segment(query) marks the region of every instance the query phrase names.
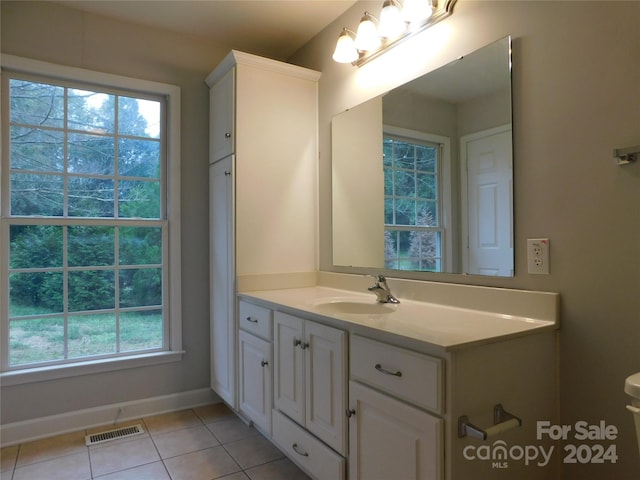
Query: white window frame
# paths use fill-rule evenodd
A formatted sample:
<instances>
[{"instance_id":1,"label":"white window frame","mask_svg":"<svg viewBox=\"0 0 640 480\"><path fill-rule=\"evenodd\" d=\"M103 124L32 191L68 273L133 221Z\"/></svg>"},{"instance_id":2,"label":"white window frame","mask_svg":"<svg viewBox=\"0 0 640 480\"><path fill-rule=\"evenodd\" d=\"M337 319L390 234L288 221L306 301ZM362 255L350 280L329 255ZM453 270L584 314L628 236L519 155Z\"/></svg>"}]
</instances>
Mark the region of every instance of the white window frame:
<instances>
[{"instance_id":1,"label":"white window frame","mask_svg":"<svg viewBox=\"0 0 640 480\"><path fill-rule=\"evenodd\" d=\"M455 206L452 194L451 167L451 140L449 137L388 125L383 125L383 136L390 136L403 138L409 141L413 140L426 142L440 145L440 155L437 175L438 189L438 199L441 216L439 222L442 233L441 243L443 250L441 258L441 272L449 272L453 264L452 212Z\"/></svg>"},{"instance_id":2,"label":"white window frame","mask_svg":"<svg viewBox=\"0 0 640 480\"><path fill-rule=\"evenodd\" d=\"M3 386L14 385L130 368L161 364L181 360L184 353L182 345L181 267L180 175L180 90L178 86L66 66L10 55L3 55L0 60L2 69L54 79L78 82L162 96L166 97L166 153L167 157L166 174L166 214L168 221L168 274L163 277L168 283L167 290L168 294L166 311L168 315L168 322L164 324L169 336L168 350L150 353L144 352L110 358L80 360L76 362L0 371L0 380ZM5 122L8 122L8 109L2 108L0 120L0 143L2 147L0 162L0 177L1 183L0 210L2 217L0 224L0 238L8 238L8 223L5 219L9 212L9 158L8 146L1 137ZM0 251L0 335L4 342L8 342L8 279L5 274L8 270L8 249L5 245ZM8 367L8 349L4 344L1 349L3 370ZM3 92L0 107L8 100L8 92Z\"/></svg>"}]
</instances>

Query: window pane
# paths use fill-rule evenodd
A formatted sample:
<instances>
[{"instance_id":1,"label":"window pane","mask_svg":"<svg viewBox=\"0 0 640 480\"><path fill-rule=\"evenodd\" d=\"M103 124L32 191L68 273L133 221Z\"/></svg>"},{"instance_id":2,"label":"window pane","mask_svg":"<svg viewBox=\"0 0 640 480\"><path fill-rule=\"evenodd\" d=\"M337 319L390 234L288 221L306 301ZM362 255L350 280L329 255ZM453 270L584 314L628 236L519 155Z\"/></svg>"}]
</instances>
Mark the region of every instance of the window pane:
<instances>
[{"instance_id":1,"label":"window pane","mask_svg":"<svg viewBox=\"0 0 640 480\"><path fill-rule=\"evenodd\" d=\"M397 252L398 240L397 231L385 231L385 264L386 268L391 269L398 269L397 260Z\"/></svg>"},{"instance_id":2,"label":"window pane","mask_svg":"<svg viewBox=\"0 0 640 480\"><path fill-rule=\"evenodd\" d=\"M115 97L104 93L75 89L68 89L68 129L88 131L98 133L114 133L115 107Z\"/></svg>"},{"instance_id":3,"label":"window pane","mask_svg":"<svg viewBox=\"0 0 640 480\"><path fill-rule=\"evenodd\" d=\"M144 269L128 269L120 271L120 308L160 305L162 304L162 272L160 268L146 268Z\"/></svg>"},{"instance_id":4,"label":"window pane","mask_svg":"<svg viewBox=\"0 0 640 480\"><path fill-rule=\"evenodd\" d=\"M9 83L10 87L10 122L16 123L43 126L62 127L64 119L64 89L63 87L39 83L16 79L10 79Z\"/></svg>"},{"instance_id":5,"label":"window pane","mask_svg":"<svg viewBox=\"0 0 640 480\"><path fill-rule=\"evenodd\" d=\"M114 181L87 177L69 177L68 198L68 212L69 216L82 217L113 217L114 213Z\"/></svg>"},{"instance_id":6,"label":"window pane","mask_svg":"<svg viewBox=\"0 0 640 480\"><path fill-rule=\"evenodd\" d=\"M68 273L69 311L85 311L115 308L115 296L114 273L112 270L90 270L88 271L72 271Z\"/></svg>"},{"instance_id":7,"label":"window pane","mask_svg":"<svg viewBox=\"0 0 640 480\"><path fill-rule=\"evenodd\" d=\"M26 268L35 268L62 267L63 250L62 237L62 226L40 225L11 225L10 232L9 264L11 269Z\"/></svg>"},{"instance_id":8,"label":"window pane","mask_svg":"<svg viewBox=\"0 0 640 480\"><path fill-rule=\"evenodd\" d=\"M154 101L125 97L119 97L118 123L118 134L127 135L157 138L160 138L160 102Z\"/></svg>"},{"instance_id":9,"label":"window pane","mask_svg":"<svg viewBox=\"0 0 640 480\"><path fill-rule=\"evenodd\" d=\"M385 198L384 203L385 207L384 216L384 223L390 225L395 224L394 206L395 202L394 202L393 198Z\"/></svg>"},{"instance_id":10,"label":"window pane","mask_svg":"<svg viewBox=\"0 0 640 480\"><path fill-rule=\"evenodd\" d=\"M394 173L393 169L385 168L384 171L384 195L389 196L393 195L394 189L394 177L393 173Z\"/></svg>"},{"instance_id":11,"label":"window pane","mask_svg":"<svg viewBox=\"0 0 640 480\"><path fill-rule=\"evenodd\" d=\"M11 317L54 313L61 313L63 310L63 276L61 272L27 272L23 273L13 273L9 275L9 314Z\"/></svg>"},{"instance_id":12,"label":"window pane","mask_svg":"<svg viewBox=\"0 0 640 480\"><path fill-rule=\"evenodd\" d=\"M403 142L395 141L394 148L395 168L415 169L415 164L414 149L413 145Z\"/></svg>"},{"instance_id":13,"label":"window pane","mask_svg":"<svg viewBox=\"0 0 640 480\"><path fill-rule=\"evenodd\" d=\"M416 189L415 174L411 171L407 171L397 170L395 177L395 196L416 197Z\"/></svg>"},{"instance_id":14,"label":"window pane","mask_svg":"<svg viewBox=\"0 0 640 480\"><path fill-rule=\"evenodd\" d=\"M114 174L115 145L113 137L85 134L73 133L69 135L69 160L68 171L72 173L91 174L110 175Z\"/></svg>"},{"instance_id":15,"label":"window pane","mask_svg":"<svg viewBox=\"0 0 640 480\"><path fill-rule=\"evenodd\" d=\"M120 176L128 176L154 178L160 178L160 142L153 140L144 140L120 139L118 149L119 155L118 166Z\"/></svg>"},{"instance_id":16,"label":"window pane","mask_svg":"<svg viewBox=\"0 0 640 480\"><path fill-rule=\"evenodd\" d=\"M437 157L437 148L433 147L417 145L416 148L416 170L431 172L436 173Z\"/></svg>"},{"instance_id":17,"label":"window pane","mask_svg":"<svg viewBox=\"0 0 640 480\"><path fill-rule=\"evenodd\" d=\"M60 176L11 173L11 214L18 216L61 216L63 213L63 178Z\"/></svg>"},{"instance_id":18,"label":"window pane","mask_svg":"<svg viewBox=\"0 0 640 480\"><path fill-rule=\"evenodd\" d=\"M436 238L436 233L432 231L411 231L409 236L410 246L408 252L408 256L421 260L428 260L429 262L433 262L436 256L436 249L437 245Z\"/></svg>"},{"instance_id":19,"label":"window pane","mask_svg":"<svg viewBox=\"0 0 640 480\"><path fill-rule=\"evenodd\" d=\"M437 181L435 175L431 174L423 174L419 173L416 175L417 193L417 197L424 199L430 199L435 200L437 197Z\"/></svg>"},{"instance_id":20,"label":"window pane","mask_svg":"<svg viewBox=\"0 0 640 480\"><path fill-rule=\"evenodd\" d=\"M68 323L68 354L69 358L74 358L95 355L108 354L116 352L116 324L115 313L103 314L70 316Z\"/></svg>"},{"instance_id":21,"label":"window pane","mask_svg":"<svg viewBox=\"0 0 640 480\"><path fill-rule=\"evenodd\" d=\"M161 310L150 310L152 311L132 312L122 313L120 317L120 351L127 351L160 348L163 346L163 324Z\"/></svg>"},{"instance_id":22,"label":"window pane","mask_svg":"<svg viewBox=\"0 0 640 480\"><path fill-rule=\"evenodd\" d=\"M416 202L411 199L395 199L395 225L415 225L416 221Z\"/></svg>"},{"instance_id":23,"label":"window pane","mask_svg":"<svg viewBox=\"0 0 640 480\"><path fill-rule=\"evenodd\" d=\"M160 264L162 260L162 230L158 227L121 227L119 230L119 241L120 245L119 252L119 261L120 265L131 265Z\"/></svg>"},{"instance_id":24,"label":"window pane","mask_svg":"<svg viewBox=\"0 0 640 480\"><path fill-rule=\"evenodd\" d=\"M156 219L160 218L160 183L152 181L127 181L123 180L119 182L119 216L125 218L152 218Z\"/></svg>"},{"instance_id":25,"label":"window pane","mask_svg":"<svg viewBox=\"0 0 640 480\"><path fill-rule=\"evenodd\" d=\"M64 322L62 318L36 318L9 322L9 361L11 366L31 363L58 360L64 358Z\"/></svg>"},{"instance_id":26,"label":"window pane","mask_svg":"<svg viewBox=\"0 0 640 480\"><path fill-rule=\"evenodd\" d=\"M398 231L398 244L399 268L403 270L416 270L416 264L409 258L410 254L409 252L411 244L411 231Z\"/></svg>"},{"instance_id":27,"label":"window pane","mask_svg":"<svg viewBox=\"0 0 640 480\"><path fill-rule=\"evenodd\" d=\"M83 266L110 266L114 265L115 230L113 227L95 226L68 226L68 263L70 267Z\"/></svg>"},{"instance_id":28,"label":"window pane","mask_svg":"<svg viewBox=\"0 0 640 480\"><path fill-rule=\"evenodd\" d=\"M21 127L11 127L10 132L10 162L12 170L24 170L58 172L63 171L64 167L64 138L62 132L50 130L44 130Z\"/></svg>"},{"instance_id":29,"label":"window pane","mask_svg":"<svg viewBox=\"0 0 640 480\"><path fill-rule=\"evenodd\" d=\"M438 226L437 210L435 201L426 201L424 202L417 202L417 210L418 212L417 225L424 226L432 226L430 227Z\"/></svg>"}]
</instances>

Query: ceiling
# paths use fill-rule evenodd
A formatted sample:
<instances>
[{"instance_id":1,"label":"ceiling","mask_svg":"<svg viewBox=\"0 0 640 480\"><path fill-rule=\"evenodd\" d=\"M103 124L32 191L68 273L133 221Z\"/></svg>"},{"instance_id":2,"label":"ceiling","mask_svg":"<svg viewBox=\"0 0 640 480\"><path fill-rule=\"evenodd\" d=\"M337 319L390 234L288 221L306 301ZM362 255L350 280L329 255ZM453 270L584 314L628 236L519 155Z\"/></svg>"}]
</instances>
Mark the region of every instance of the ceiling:
<instances>
[{"instance_id":1,"label":"ceiling","mask_svg":"<svg viewBox=\"0 0 640 480\"><path fill-rule=\"evenodd\" d=\"M148 0L77 0L63 1L55 2L85 11L139 24L170 30L177 33L197 36L209 39L235 49L269 57L284 60L294 53L356 2L355 0Z\"/></svg>"}]
</instances>

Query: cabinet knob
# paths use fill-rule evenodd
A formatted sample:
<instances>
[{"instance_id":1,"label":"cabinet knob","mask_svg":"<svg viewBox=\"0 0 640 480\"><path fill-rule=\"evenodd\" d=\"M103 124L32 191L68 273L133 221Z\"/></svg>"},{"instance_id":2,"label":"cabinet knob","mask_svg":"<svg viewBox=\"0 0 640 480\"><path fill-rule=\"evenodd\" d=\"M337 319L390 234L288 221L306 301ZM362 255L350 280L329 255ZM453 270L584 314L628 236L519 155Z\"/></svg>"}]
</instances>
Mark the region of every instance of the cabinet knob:
<instances>
[{"instance_id":1,"label":"cabinet knob","mask_svg":"<svg viewBox=\"0 0 640 480\"><path fill-rule=\"evenodd\" d=\"M261 361L261 366L264 367L269 365L269 362L264 360Z\"/></svg>"},{"instance_id":2,"label":"cabinet knob","mask_svg":"<svg viewBox=\"0 0 640 480\"><path fill-rule=\"evenodd\" d=\"M226 176L230 176L231 174L231 172L229 171L224 171L224 175Z\"/></svg>"},{"instance_id":3,"label":"cabinet knob","mask_svg":"<svg viewBox=\"0 0 640 480\"><path fill-rule=\"evenodd\" d=\"M224 136L225 136L226 139L231 138L231 134L230 132L226 132Z\"/></svg>"},{"instance_id":4,"label":"cabinet knob","mask_svg":"<svg viewBox=\"0 0 640 480\"><path fill-rule=\"evenodd\" d=\"M356 413L354 409L347 409L346 412L345 411L347 417L350 418L356 414L354 413Z\"/></svg>"}]
</instances>

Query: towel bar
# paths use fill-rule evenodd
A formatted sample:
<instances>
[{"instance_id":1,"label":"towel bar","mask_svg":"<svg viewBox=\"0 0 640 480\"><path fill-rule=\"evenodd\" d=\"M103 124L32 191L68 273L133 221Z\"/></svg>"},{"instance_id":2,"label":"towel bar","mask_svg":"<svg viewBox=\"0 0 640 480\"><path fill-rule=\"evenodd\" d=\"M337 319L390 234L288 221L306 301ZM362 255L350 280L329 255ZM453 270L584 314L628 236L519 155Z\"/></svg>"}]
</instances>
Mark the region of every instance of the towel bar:
<instances>
[{"instance_id":1,"label":"towel bar","mask_svg":"<svg viewBox=\"0 0 640 480\"><path fill-rule=\"evenodd\" d=\"M514 415L506 411L501 404L494 405L493 425L485 429L482 429L470 423L466 415L459 417L458 422L458 437L461 438L467 436L484 440L495 435L522 425L522 420Z\"/></svg>"}]
</instances>

